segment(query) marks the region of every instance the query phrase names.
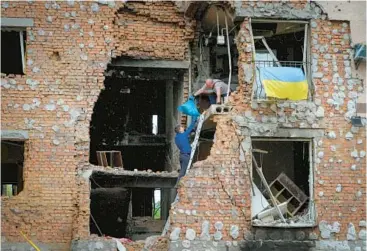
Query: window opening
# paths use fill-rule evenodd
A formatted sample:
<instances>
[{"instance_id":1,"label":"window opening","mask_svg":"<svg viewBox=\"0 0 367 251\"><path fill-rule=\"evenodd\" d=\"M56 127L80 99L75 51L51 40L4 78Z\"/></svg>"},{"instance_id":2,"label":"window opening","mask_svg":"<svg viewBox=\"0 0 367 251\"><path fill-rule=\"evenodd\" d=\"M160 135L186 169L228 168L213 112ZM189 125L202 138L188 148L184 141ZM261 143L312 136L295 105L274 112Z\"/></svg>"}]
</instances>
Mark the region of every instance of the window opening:
<instances>
[{"instance_id":1,"label":"window opening","mask_svg":"<svg viewBox=\"0 0 367 251\"><path fill-rule=\"evenodd\" d=\"M90 233L94 234L110 236L118 238L128 238L134 240L146 239L147 236L158 235L162 232L172 200L171 195L173 187L176 181L175 179L165 180L161 178L154 178L146 176L117 175L112 173L94 172L90 177L91 188L90 199ZM158 187L153 187L153 183L158 185Z\"/></svg>"},{"instance_id":2,"label":"window opening","mask_svg":"<svg viewBox=\"0 0 367 251\"><path fill-rule=\"evenodd\" d=\"M311 173L311 150L310 152L311 141L303 140L290 140L284 141L278 140L253 139L252 146L254 150L253 155L256 162L253 166L253 185L254 193L252 196L252 217L254 225L281 226L277 223L283 223L287 226L293 224L299 226L311 226L314 222L312 199L313 185L309 183ZM262 175L256 168L256 164L261 169ZM263 175L267 184L266 185L260 176ZM277 206L272 203L274 198ZM281 213L282 217L278 214Z\"/></svg>"},{"instance_id":3,"label":"window opening","mask_svg":"<svg viewBox=\"0 0 367 251\"><path fill-rule=\"evenodd\" d=\"M161 189L156 189L154 190L153 205L153 219L161 219Z\"/></svg>"},{"instance_id":4,"label":"window opening","mask_svg":"<svg viewBox=\"0 0 367 251\"><path fill-rule=\"evenodd\" d=\"M18 195L23 189L24 184L23 179L23 174L24 152L24 142L3 140L1 143L1 195L10 197Z\"/></svg>"},{"instance_id":5,"label":"window opening","mask_svg":"<svg viewBox=\"0 0 367 251\"><path fill-rule=\"evenodd\" d=\"M158 115L153 115L152 118L152 134L157 135L158 133Z\"/></svg>"},{"instance_id":6,"label":"window opening","mask_svg":"<svg viewBox=\"0 0 367 251\"><path fill-rule=\"evenodd\" d=\"M2 28L1 33L1 72L7 74L19 74L23 75L25 71L25 60L26 38L26 32L23 30L12 30L14 29L7 30L6 28Z\"/></svg>"},{"instance_id":7,"label":"window opening","mask_svg":"<svg viewBox=\"0 0 367 251\"><path fill-rule=\"evenodd\" d=\"M254 63L256 70L256 77L254 83L253 94L253 98L262 101L277 99L284 100L304 100L309 98L313 88L309 73L310 66L308 60L308 27L307 23L301 22L284 22L278 21L270 22L266 22L254 20L251 24L253 37L253 45L255 53ZM275 91L272 86L277 81L277 87Z\"/></svg>"}]
</instances>

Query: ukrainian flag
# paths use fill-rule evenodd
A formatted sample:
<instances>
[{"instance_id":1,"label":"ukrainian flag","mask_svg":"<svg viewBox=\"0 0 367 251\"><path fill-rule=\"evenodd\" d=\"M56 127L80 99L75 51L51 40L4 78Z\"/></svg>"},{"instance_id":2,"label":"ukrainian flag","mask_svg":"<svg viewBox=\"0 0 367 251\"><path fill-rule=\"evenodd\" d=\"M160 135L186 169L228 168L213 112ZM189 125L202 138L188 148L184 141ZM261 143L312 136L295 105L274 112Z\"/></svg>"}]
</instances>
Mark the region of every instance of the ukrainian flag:
<instances>
[{"instance_id":1,"label":"ukrainian flag","mask_svg":"<svg viewBox=\"0 0 367 251\"><path fill-rule=\"evenodd\" d=\"M302 69L293 67L262 67L258 68L259 72L259 78L265 90L266 97L269 98L269 97L281 99L298 100L306 100L308 97L308 84L305 76Z\"/></svg>"}]
</instances>

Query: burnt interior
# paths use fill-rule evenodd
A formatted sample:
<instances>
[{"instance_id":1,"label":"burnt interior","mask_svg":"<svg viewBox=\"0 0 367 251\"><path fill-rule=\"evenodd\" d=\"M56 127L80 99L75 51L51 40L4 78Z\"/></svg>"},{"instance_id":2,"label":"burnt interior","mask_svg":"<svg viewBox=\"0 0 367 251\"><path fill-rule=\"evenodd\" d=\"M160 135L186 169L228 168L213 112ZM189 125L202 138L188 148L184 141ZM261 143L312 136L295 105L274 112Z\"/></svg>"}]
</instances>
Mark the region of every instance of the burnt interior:
<instances>
[{"instance_id":1,"label":"burnt interior","mask_svg":"<svg viewBox=\"0 0 367 251\"><path fill-rule=\"evenodd\" d=\"M177 124L178 116L176 109L182 96L183 82L182 72L174 69L171 70L133 67L118 67L111 63L105 73L105 89L101 91L99 98L95 105L90 126L90 163L100 165L97 158L97 151L120 151L124 170L158 172L175 170L172 153L173 127ZM115 237L126 237L137 239L156 234L163 229L162 223L167 217L170 204L172 200L172 189L176 182L165 178L146 179L145 182L137 181L138 177L130 177L93 174L91 178L91 209L90 232L99 235L109 235ZM156 190L164 187L159 193L160 201L157 202Z\"/></svg>"},{"instance_id":2,"label":"burnt interior","mask_svg":"<svg viewBox=\"0 0 367 251\"><path fill-rule=\"evenodd\" d=\"M5 196L10 196L8 197L14 196L20 193L23 189L24 183L23 184L24 156L24 141L18 141L2 140L1 143L1 194Z\"/></svg>"}]
</instances>

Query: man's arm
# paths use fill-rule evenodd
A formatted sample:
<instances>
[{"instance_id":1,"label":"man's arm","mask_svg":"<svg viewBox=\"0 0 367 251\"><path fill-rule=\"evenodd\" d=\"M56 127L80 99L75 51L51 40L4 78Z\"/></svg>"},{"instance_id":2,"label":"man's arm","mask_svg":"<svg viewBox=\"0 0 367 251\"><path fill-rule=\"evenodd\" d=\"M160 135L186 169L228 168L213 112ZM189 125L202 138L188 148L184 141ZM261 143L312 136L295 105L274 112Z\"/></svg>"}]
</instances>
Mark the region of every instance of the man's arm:
<instances>
[{"instance_id":1,"label":"man's arm","mask_svg":"<svg viewBox=\"0 0 367 251\"><path fill-rule=\"evenodd\" d=\"M206 87L204 83L203 87L198 90L194 95L195 96L197 96L203 93L209 93L209 91L205 89Z\"/></svg>"},{"instance_id":2,"label":"man's arm","mask_svg":"<svg viewBox=\"0 0 367 251\"><path fill-rule=\"evenodd\" d=\"M197 119L197 117L193 117L191 123L188 128L184 131L184 134L188 136L190 134L194 127Z\"/></svg>"},{"instance_id":3,"label":"man's arm","mask_svg":"<svg viewBox=\"0 0 367 251\"><path fill-rule=\"evenodd\" d=\"M220 88L216 88L216 97L217 95L216 99L216 103L219 104L221 103L221 89Z\"/></svg>"}]
</instances>

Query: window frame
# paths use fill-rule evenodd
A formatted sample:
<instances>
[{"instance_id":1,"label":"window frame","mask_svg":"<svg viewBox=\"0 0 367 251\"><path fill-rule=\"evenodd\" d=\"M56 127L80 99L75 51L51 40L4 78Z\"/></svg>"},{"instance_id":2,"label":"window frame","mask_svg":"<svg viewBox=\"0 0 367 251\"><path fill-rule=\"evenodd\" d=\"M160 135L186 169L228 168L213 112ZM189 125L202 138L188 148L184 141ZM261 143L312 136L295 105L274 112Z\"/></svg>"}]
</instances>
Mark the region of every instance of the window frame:
<instances>
[{"instance_id":1,"label":"window frame","mask_svg":"<svg viewBox=\"0 0 367 251\"><path fill-rule=\"evenodd\" d=\"M256 137L251 137L251 150L253 142L265 141L282 142L280 141L292 142L296 141L305 142L309 142L309 178L308 176L309 184L309 193L308 208L308 212L310 215L310 222L304 223L255 223L251 217L251 225L254 227L261 227L284 228L302 228L313 227L317 225L317 217L315 201L315 172L314 163L316 151L315 147L316 143L314 138L301 138L297 137L293 138L278 138ZM251 180L253 180L253 176L254 168L252 161L251 162L251 168L250 170ZM251 207L252 205L252 192L251 194Z\"/></svg>"},{"instance_id":2,"label":"window frame","mask_svg":"<svg viewBox=\"0 0 367 251\"><path fill-rule=\"evenodd\" d=\"M26 53L25 49L26 41L26 37L22 36L24 31L27 37L27 29L34 26L34 22L33 18L14 18L2 17L1 20L1 31L14 31L19 32L20 42L22 70L22 74L14 74L17 75L25 75L26 71ZM13 74L15 73L9 73L11 74L6 74L8 75Z\"/></svg>"},{"instance_id":3,"label":"window frame","mask_svg":"<svg viewBox=\"0 0 367 251\"><path fill-rule=\"evenodd\" d=\"M26 70L25 59L26 58L25 51L25 45L26 41L24 37L23 32L27 32L26 28L17 28L5 27L1 27L1 32L17 32L19 33L20 43L21 62L22 66L22 73L3 73L7 75L13 74L16 75L25 75Z\"/></svg>"},{"instance_id":4,"label":"window frame","mask_svg":"<svg viewBox=\"0 0 367 251\"><path fill-rule=\"evenodd\" d=\"M12 138L10 139L4 138L1 139L1 144L6 144L15 145L18 147L22 148L22 165L20 169L18 165L17 176L18 179L16 180L17 192L15 195L12 187L12 195L10 196L1 194L0 196L3 198L10 198L18 196L24 189L25 185L25 180L24 176L25 170L25 165L26 157L25 159L26 149L26 145L27 141L23 139L18 139ZM1 180L1 186L6 185L10 185L10 184L14 185L13 182L8 182L4 184L3 185L3 180ZM19 174L18 172L20 171L23 173ZM23 143L18 145L17 143ZM8 163L3 163L6 164L10 164ZM3 190L3 187L0 188ZM22 189L20 191L19 187L20 188Z\"/></svg>"},{"instance_id":5,"label":"window frame","mask_svg":"<svg viewBox=\"0 0 367 251\"><path fill-rule=\"evenodd\" d=\"M305 72L305 76L307 80L309 89L308 93L308 97L306 101L313 101L315 88L312 80L311 73L311 51L310 42L311 38L310 25L310 20L292 20L270 19L257 19L249 18L249 27L251 38L251 45L253 54L252 63L255 64L256 62L256 55L255 40L260 38L253 35L253 31L252 24L255 23L297 23L305 25L304 32L304 43L303 47L306 48L303 52L303 59L302 61ZM256 83L257 78L256 73L256 69L254 69L254 73L252 87L251 97L251 101L256 102L271 102L288 101L281 99L269 99L257 98L255 94L255 90L254 86ZM304 99L299 101L305 101Z\"/></svg>"}]
</instances>

